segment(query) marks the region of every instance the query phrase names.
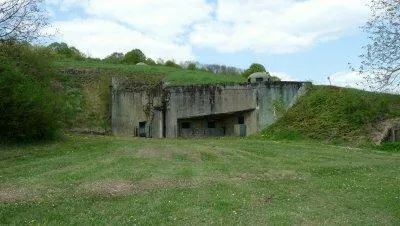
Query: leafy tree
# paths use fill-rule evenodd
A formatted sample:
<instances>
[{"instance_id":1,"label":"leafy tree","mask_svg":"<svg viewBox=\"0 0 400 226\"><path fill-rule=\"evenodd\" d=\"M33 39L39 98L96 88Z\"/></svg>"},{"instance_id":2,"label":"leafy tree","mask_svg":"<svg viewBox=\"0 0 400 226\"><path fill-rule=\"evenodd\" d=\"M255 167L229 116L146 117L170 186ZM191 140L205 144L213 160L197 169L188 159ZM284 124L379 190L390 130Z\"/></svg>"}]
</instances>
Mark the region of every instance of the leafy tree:
<instances>
[{"instance_id":1,"label":"leafy tree","mask_svg":"<svg viewBox=\"0 0 400 226\"><path fill-rule=\"evenodd\" d=\"M51 44L47 47L50 49L55 53L57 57L62 58L68 58L72 59L81 60L85 58L84 56L77 48L68 46L66 43L62 42L62 43L55 42Z\"/></svg>"},{"instance_id":2,"label":"leafy tree","mask_svg":"<svg viewBox=\"0 0 400 226\"><path fill-rule=\"evenodd\" d=\"M156 65L156 63L153 59L149 58L147 58L145 62L147 65Z\"/></svg>"},{"instance_id":3,"label":"leafy tree","mask_svg":"<svg viewBox=\"0 0 400 226\"><path fill-rule=\"evenodd\" d=\"M56 92L56 87L53 87L52 76L56 73L52 69L51 58L52 54L48 52L48 48L37 47L33 47L28 44L15 43L11 42L4 42L0 44L0 140L11 141L31 141L54 138L58 130L62 124L61 120L64 118L63 99L60 94Z\"/></svg>"},{"instance_id":4,"label":"leafy tree","mask_svg":"<svg viewBox=\"0 0 400 226\"><path fill-rule=\"evenodd\" d=\"M192 70L193 71L197 69L197 67L195 63L189 63L187 67L188 70Z\"/></svg>"},{"instance_id":5,"label":"leafy tree","mask_svg":"<svg viewBox=\"0 0 400 226\"><path fill-rule=\"evenodd\" d=\"M181 66L175 63L176 62L172 60L168 60L165 62L165 66L172 67L181 68Z\"/></svg>"},{"instance_id":6,"label":"leafy tree","mask_svg":"<svg viewBox=\"0 0 400 226\"><path fill-rule=\"evenodd\" d=\"M124 63L135 64L146 61L146 57L144 53L139 49L135 49L125 54L125 56L123 60Z\"/></svg>"},{"instance_id":7,"label":"leafy tree","mask_svg":"<svg viewBox=\"0 0 400 226\"><path fill-rule=\"evenodd\" d=\"M264 66L260 64L256 63L253 63L248 69L244 71L242 75L243 75L243 77L247 78L252 74L258 72L266 72L269 76L269 72L267 72Z\"/></svg>"},{"instance_id":8,"label":"leafy tree","mask_svg":"<svg viewBox=\"0 0 400 226\"><path fill-rule=\"evenodd\" d=\"M364 75L367 84L374 89L383 89L395 86L399 87L400 61L400 2L397 0L372 0L369 5L372 12L372 16L369 20L363 27L364 31L369 34L369 43L364 48L365 53L360 56L362 61L359 72Z\"/></svg>"},{"instance_id":9,"label":"leafy tree","mask_svg":"<svg viewBox=\"0 0 400 226\"><path fill-rule=\"evenodd\" d=\"M123 53L115 52L105 58L104 61L110 63L118 63L122 62L124 58L124 54Z\"/></svg>"},{"instance_id":10,"label":"leafy tree","mask_svg":"<svg viewBox=\"0 0 400 226\"><path fill-rule=\"evenodd\" d=\"M43 0L2 0L0 3L0 41L8 40L31 41L36 39L44 35L40 33L41 29L42 29L48 25L45 8L43 4Z\"/></svg>"}]
</instances>

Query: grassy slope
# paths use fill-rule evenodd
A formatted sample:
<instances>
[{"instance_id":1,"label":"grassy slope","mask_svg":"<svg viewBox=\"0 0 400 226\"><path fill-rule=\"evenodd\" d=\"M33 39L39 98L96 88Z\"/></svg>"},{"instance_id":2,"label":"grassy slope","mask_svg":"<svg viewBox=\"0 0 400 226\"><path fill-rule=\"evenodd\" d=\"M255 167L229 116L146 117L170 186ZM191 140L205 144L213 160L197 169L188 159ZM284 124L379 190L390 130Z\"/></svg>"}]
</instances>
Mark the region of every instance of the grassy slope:
<instances>
[{"instance_id":1,"label":"grassy slope","mask_svg":"<svg viewBox=\"0 0 400 226\"><path fill-rule=\"evenodd\" d=\"M373 125L383 120L390 118L400 117L400 96L396 95L372 93L354 89L320 86L313 86L305 96L301 97L296 105L290 109L271 127L262 132L262 136L273 138L293 139L306 137L316 139L330 141L339 141L343 140L348 141L361 142L371 139L370 134Z\"/></svg>"},{"instance_id":2,"label":"grassy slope","mask_svg":"<svg viewBox=\"0 0 400 226\"><path fill-rule=\"evenodd\" d=\"M60 62L56 62L58 67L77 68L85 68L106 69L110 69L117 70L128 73L131 72L145 72L149 74L152 73L161 73L165 74L167 82L172 85L182 85L203 84L230 83L245 82L244 78L240 76L217 74L201 71L193 71L182 69L170 67L162 66L143 66L120 64L110 64L102 62L96 61L64 61Z\"/></svg>"},{"instance_id":3,"label":"grassy slope","mask_svg":"<svg viewBox=\"0 0 400 226\"><path fill-rule=\"evenodd\" d=\"M319 225L323 224L400 225L400 210L398 205L400 197L399 183L400 157L399 153L387 153L363 149L352 149L302 143L283 143L241 139L161 140L131 139L108 137L85 137L71 136L64 141L52 144L15 147L0 147L0 224L134 224L263 224L268 223L273 225L290 224Z\"/></svg>"}]
</instances>

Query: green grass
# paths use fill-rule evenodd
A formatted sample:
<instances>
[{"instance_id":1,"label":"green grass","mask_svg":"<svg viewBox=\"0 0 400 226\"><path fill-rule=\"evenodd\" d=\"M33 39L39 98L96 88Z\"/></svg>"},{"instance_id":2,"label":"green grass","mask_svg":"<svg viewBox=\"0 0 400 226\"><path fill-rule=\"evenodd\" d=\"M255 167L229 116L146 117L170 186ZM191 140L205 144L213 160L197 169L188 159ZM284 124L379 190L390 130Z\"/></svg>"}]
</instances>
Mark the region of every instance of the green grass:
<instances>
[{"instance_id":1,"label":"green grass","mask_svg":"<svg viewBox=\"0 0 400 226\"><path fill-rule=\"evenodd\" d=\"M283 143L268 141L232 138L187 140L168 140L120 138L96 136L69 136L62 141L46 144L11 146L0 146L0 224L115 224L221 224L260 224L283 225L292 224L315 225L327 224L354 225L400 225L400 192L399 188L400 154L375 150L328 146L314 143L296 142Z\"/></svg>"},{"instance_id":2,"label":"green grass","mask_svg":"<svg viewBox=\"0 0 400 226\"><path fill-rule=\"evenodd\" d=\"M396 95L368 92L360 90L344 88L323 86L312 86L305 95L301 97L295 105L286 112L284 112L282 117L271 127L262 132L262 136L277 139L301 139L308 138L327 141L335 143L350 142L363 144L372 139L371 133L376 124L384 120L392 118L400 117L400 95Z\"/></svg>"},{"instance_id":3,"label":"green grass","mask_svg":"<svg viewBox=\"0 0 400 226\"><path fill-rule=\"evenodd\" d=\"M97 69L112 70L128 74L133 73L146 73L149 77L153 73L157 74L161 73L165 75L165 78L169 85L182 85L205 84L215 84L238 83L245 82L245 80L242 76L236 75L215 74L210 72L200 71L194 71L171 67L156 65L158 66L144 66L124 64L115 64L107 63L99 61L59 61L61 62L56 62L56 66L62 68L74 68Z\"/></svg>"}]
</instances>

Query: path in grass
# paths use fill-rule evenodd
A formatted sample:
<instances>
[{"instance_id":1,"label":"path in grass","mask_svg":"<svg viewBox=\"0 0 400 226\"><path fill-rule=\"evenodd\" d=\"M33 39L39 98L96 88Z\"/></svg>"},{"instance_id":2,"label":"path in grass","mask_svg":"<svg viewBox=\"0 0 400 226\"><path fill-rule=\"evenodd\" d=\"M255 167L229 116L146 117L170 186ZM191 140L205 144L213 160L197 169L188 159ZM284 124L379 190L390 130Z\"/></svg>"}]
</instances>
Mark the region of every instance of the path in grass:
<instances>
[{"instance_id":1,"label":"path in grass","mask_svg":"<svg viewBox=\"0 0 400 226\"><path fill-rule=\"evenodd\" d=\"M65 141L44 145L33 145L17 147L1 147L0 156L0 224L38 223L43 224L179 224L282 224L387 224L400 224L400 189L400 155L396 153L387 153L370 150L353 149L301 143L279 143L229 138L221 139L183 140L161 140L82 136L68 136Z\"/></svg>"}]
</instances>

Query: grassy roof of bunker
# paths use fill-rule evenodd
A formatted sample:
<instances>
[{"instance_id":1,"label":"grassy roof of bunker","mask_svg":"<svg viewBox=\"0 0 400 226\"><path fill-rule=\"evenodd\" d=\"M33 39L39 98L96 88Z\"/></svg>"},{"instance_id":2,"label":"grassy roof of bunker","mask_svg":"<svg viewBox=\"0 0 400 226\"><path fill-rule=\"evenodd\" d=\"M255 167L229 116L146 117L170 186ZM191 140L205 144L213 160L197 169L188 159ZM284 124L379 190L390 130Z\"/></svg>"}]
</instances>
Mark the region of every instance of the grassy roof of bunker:
<instances>
[{"instance_id":1,"label":"grassy roof of bunker","mask_svg":"<svg viewBox=\"0 0 400 226\"><path fill-rule=\"evenodd\" d=\"M108 76L126 76L143 83L158 84L162 81L169 86L179 86L203 84L231 84L244 83L245 79L241 76L237 75L216 74L204 71L194 71L183 69L164 66L159 65L155 66L151 66L119 64L113 64L96 61L60 61L56 62L56 66L61 69L69 69L86 70L88 71L93 70Z\"/></svg>"}]
</instances>

